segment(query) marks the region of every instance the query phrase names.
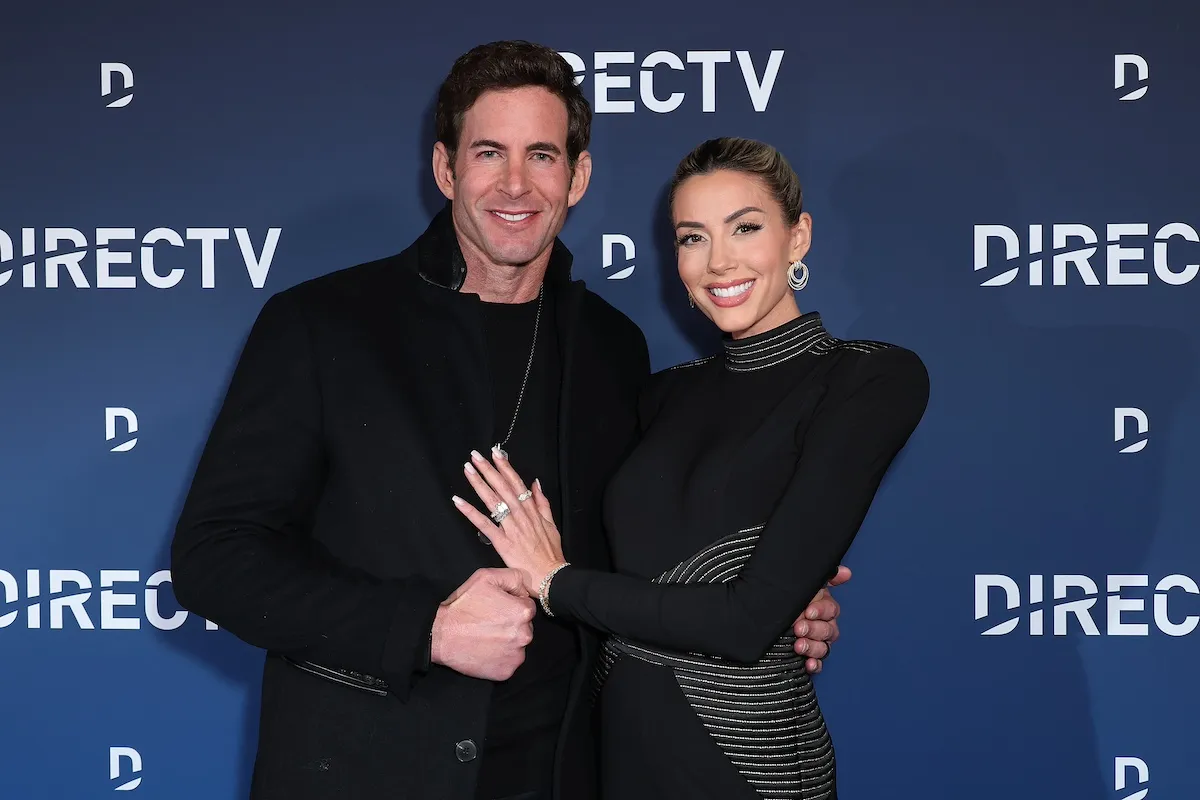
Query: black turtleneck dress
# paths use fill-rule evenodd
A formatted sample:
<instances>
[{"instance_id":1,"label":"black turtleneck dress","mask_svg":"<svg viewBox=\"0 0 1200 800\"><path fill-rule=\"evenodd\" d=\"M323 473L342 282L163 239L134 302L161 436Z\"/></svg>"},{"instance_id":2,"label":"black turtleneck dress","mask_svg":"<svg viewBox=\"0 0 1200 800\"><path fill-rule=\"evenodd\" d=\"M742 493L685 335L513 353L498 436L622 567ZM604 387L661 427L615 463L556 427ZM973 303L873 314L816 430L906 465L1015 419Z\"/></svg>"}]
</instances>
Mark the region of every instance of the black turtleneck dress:
<instances>
[{"instance_id":1,"label":"black turtleneck dress","mask_svg":"<svg viewBox=\"0 0 1200 800\"><path fill-rule=\"evenodd\" d=\"M641 402L643 439L609 484L604 512L617 575L567 566L552 579L548 603L555 616L588 624L608 634L598 675L604 797L614 800L836 798L834 754L803 658L794 653L791 625L822 586L832 577L860 527L886 471L924 415L930 388L924 363L911 350L881 342L838 340L825 331L818 313L809 313L767 332L740 340L726 339L724 353L657 373Z\"/></svg>"}]
</instances>

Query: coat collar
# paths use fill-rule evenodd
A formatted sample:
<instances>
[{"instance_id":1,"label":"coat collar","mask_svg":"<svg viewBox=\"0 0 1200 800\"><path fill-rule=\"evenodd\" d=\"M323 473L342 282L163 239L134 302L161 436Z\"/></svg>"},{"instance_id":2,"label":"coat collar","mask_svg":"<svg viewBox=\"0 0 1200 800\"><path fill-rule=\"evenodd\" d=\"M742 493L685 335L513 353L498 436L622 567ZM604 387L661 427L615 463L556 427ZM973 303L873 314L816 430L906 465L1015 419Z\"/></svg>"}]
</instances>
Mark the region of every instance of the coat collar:
<instances>
[{"instance_id":1,"label":"coat collar","mask_svg":"<svg viewBox=\"0 0 1200 800\"><path fill-rule=\"evenodd\" d=\"M445 205L434 217L426 229L417 239L417 269L420 276L426 281L436 286L454 291L461 291L467 275L467 268L453 223L451 202L447 201ZM545 282L554 285L570 283L573 255L557 236L554 241Z\"/></svg>"}]
</instances>

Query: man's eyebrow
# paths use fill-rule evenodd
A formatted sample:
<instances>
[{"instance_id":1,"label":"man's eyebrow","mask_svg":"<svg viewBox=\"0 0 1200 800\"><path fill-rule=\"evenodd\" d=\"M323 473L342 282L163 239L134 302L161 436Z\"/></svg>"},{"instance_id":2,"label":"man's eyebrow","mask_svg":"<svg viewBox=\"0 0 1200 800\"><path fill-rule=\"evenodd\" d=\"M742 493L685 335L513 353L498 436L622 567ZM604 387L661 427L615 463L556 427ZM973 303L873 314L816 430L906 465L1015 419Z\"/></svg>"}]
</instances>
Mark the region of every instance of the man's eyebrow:
<instances>
[{"instance_id":1,"label":"man's eyebrow","mask_svg":"<svg viewBox=\"0 0 1200 800\"><path fill-rule=\"evenodd\" d=\"M532 143L526 147L526 152L532 152L539 151L552 153L556 155L561 155L561 149L556 145L550 142L541 141ZM499 142L491 139L479 139L474 141L470 144L470 148L473 149L484 147L501 151L508 151L507 147Z\"/></svg>"}]
</instances>

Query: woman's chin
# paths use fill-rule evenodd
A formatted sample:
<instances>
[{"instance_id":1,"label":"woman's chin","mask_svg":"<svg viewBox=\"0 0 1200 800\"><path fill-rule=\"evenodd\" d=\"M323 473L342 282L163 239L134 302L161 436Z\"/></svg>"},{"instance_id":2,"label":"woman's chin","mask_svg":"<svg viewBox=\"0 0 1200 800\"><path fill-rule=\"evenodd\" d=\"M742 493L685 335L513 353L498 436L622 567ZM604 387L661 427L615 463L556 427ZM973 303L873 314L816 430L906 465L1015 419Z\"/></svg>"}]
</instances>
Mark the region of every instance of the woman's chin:
<instances>
[{"instance_id":1,"label":"woman's chin","mask_svg":"<svg viewBox=\"0 0 1200 800\"><path fill-rule=\"evenodd\" d=\"M752 309L743 307L727 309L717 307L712 309L710 319L722 332L735 336L751 327L754 323L756 318Z\"/></svg>"}]
</instances>

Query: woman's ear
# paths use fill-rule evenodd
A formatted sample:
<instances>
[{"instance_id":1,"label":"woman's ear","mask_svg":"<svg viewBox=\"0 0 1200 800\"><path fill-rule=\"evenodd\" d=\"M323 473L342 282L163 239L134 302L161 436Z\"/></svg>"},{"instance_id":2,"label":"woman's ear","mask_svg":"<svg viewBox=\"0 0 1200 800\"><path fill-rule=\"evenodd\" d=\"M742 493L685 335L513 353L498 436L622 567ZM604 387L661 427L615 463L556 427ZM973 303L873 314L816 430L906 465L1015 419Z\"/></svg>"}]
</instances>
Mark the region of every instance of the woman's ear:
<instances>
[{"instance_id":1,"label":"woman's ear","mask_svg":"<svg viewBox=\"0 0 1200 800\"><path fill-rule=\"evenodd\" d=\"M809 250L811 242L812 226L812 219L810 214L803 212L791 230L789 264L803 259Z\"/></svg>"}]
</instances>

